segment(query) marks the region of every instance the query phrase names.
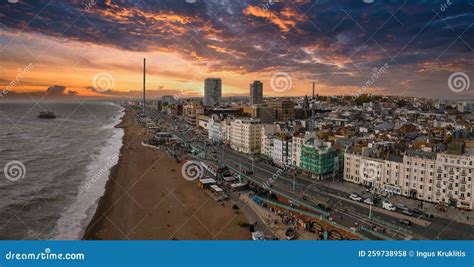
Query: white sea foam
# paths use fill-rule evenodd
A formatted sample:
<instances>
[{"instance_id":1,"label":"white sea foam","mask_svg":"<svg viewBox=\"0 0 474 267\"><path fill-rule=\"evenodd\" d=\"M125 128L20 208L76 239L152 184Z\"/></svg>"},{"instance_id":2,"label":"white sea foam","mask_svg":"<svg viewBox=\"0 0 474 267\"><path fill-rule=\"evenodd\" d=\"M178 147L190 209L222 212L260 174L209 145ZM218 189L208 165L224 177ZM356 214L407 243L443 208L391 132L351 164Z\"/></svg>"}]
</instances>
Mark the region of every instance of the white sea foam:
<instances>
[{"instance_id":1,"label":"white sea foam","mask_svg":"<svg viewBox=\"0 0 474 267\"><path fill-rule=\"evenodd\" d=\"M106 131L113 131L112 137L108 138L105 145L100 149L99 153L92 153L85 175L86 178L80 186L78 195L64 211L58 221L51 237L53 239L80 239L84 236L85 229L95 214L100 198L104 195L105 187L109 177L111 168L117 164L121 147L122 147L124 133L123 129L115 127L120 121L124 113L123 107L110 124L104 126Z\"/></svg>"}]
</instances>

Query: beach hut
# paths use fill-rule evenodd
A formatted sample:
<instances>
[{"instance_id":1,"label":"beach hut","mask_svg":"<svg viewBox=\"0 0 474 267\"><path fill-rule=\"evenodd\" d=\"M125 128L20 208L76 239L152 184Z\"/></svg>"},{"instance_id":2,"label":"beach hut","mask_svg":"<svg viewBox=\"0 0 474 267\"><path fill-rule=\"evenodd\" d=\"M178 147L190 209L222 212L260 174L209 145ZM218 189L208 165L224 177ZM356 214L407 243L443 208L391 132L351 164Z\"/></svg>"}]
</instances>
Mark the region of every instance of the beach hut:
<instances>
[{"instance_id":1,"label":"beach hut","mask_svg":"<svg viewBox=\"0 0 474 267\"><path fill-rule=\"evenodd\" d=\"M205 189L211 187L211 186L216 184L216 180L212 178L202 178L204 179L199 179L198 183L199 187Z\"/></svg>"}]
</instances>

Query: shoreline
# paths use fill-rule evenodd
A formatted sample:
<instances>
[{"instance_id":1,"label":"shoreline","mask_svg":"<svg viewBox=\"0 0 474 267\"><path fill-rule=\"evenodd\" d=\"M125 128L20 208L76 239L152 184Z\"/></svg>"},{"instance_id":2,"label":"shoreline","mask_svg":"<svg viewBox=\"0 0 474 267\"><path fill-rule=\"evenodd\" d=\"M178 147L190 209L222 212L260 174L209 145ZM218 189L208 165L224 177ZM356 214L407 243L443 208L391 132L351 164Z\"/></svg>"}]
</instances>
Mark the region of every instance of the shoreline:
<instances>
[{"instance_id":1,"label":"shoreline","mask_svg":"<svg viewBox=\"0 0 474 267\"><path fill-rule=\"evenodd\" d=\"M102 208L106 205L105 201L105 197L111 190L112 185L110 181L112 177L117 177L117 170L119 165L124 163L120 162L123 161L123 157L121 156L125 147L125 130L122 125L124 122L127 111L127 108L124 107L122 115L119 122L113 127L117 128L121 128L124 133L122 137L122 144L120 150L119 148L118 160L116 164L110 168L109 176L106 182L104 190L104 194L100 197L94 212L94 214L89 222L88 222L86 227L83 232L82 240L86 240L90 239L88 233L88 231L94 227L93 222L97 222L100 218L99 214Z\"/></svg>"},{"instance_id":2,"label":"shoreline","mask_svg":"<svg viewBox=\"0 0 474 267\"><path fill-rule=\"evenodd\" d=\"M118 240L122 239L147 240L209 240L213 239L226 240L248 240L251 236L248 228L239 226L249 222L241 211L232 210L232 201L216 202L204 191L197 187L196 183L187 181L181 176L181 164L168 157L166 151L150 148L142 145L142 141L146 138L146 130L135 121L135 112L126 107L121 122L114 127L123 129L124 133L118 161L110 170L110 174L105 186L105 192L98 202L95 213L85 229L82 239L87 240Z\"/></svg>"}]
</instances>

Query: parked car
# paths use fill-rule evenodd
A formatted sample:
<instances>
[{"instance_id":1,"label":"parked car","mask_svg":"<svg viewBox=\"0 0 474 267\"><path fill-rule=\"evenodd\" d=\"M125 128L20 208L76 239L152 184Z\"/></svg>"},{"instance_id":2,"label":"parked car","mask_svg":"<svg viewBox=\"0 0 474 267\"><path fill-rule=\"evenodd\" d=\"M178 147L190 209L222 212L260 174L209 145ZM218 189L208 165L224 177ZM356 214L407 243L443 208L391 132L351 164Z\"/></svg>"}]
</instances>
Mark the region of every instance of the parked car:
<instances>
[{"instance_id":1,"label":"parked car","mask_svg":"<svg viewBox=\"0 0 474 267\"><path fill-rule=\"evenodd\" d=\"M369 205L374 205L374 200L373 202L372 198L367 198L364 200L364 204L365 203Z\"/></svg>"},{"instance_id":2,"label":"parked car","mask_svg":"<svg viewBox=\"0 0 474 267\"><path fill-rule=\"evenodd\" d=\"M400 218L399 223L404 225L409 226L411 225L411 221L406 219L401 219Z\"/></svg>"},{"instance_id":3,"label":"parked car","mask_svg":"<svg viewBox=\"0 0 474 267\"><path fill-rule=\"evenodd\" d=\"M382 201L382 198L377 194L376 194L372 196L372 200L376 203Z\"/></svg>"},{"instance_id":4,"label":"parked car","mask_svg":"<svg viewBox=\"0 0 474 267\"><path fill-rule=\"evenodd\" d=\"M362 198L358 195L354 193L352 193L349 197L349 199L360 202L361 200L362 202Z\"/></svg>"},{"instance_id":5,"label":"parked car","mask_svg":"<svg viewBox=\"0 0 474 267\"><path fill-rule=\"evenodd\" d=\"M397 204L395 205L397 209L399 209L403 211L404 210L408 210L408 207L402 204Z\"/></svg>"},{"instance_id":6,"label":"parked car","mask_svg":"<svg viewBox=\"0 0 474 267\"><path fill-rule=\"evenodd\" d=\"M410 210L415 214L421 216L425 213L421 210L419 209L412 209L414 210Z\"/></svg>"},{"instance_id":7,"label":"parked car","mask_svg":"<svg viewBox=\"0 0 474 267\"><path fill-rule=\"evenodd\" d=\"M396 207L391 203L387 201L383 201L382 204L382 208L387 209L385 210L395 211L396 209Z\"/></svg>"},{"instance_id":8,"label":"parked car","mask_svg":"<svg viewBox=\"0 0 474 267\"><path fill-rule=\"evenodd\" d=\"M431 213L424 213L423 215L424 217L433 219L436 217Z\"/></svg>"},{"instance_id":9,"label":"parked car","mask_svg":"<svg viewBox=\"0 0 474 267\"><path fill-rule=\"evenodd\" d=\"M413 216L414 214L411 210L407 209L405 209L401 211L401 213L406 215L409 216Z\"/></svg>"}]
</instances>

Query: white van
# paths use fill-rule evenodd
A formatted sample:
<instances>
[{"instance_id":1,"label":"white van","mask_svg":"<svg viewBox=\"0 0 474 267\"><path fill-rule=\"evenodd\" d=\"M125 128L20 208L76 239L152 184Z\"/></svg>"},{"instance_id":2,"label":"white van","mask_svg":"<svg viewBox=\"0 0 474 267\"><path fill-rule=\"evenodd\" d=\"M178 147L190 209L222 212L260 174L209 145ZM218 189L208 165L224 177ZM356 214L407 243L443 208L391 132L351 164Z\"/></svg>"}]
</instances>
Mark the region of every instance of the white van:
<instances>
[{"instance_id":1,"label":"white van","mask_svg":"<svg viewBox=\"0 0 474 267\"><path fill-rule=\"evenodd\" d=\"M396 209L396 207L391 203L387 201L383 201L382 204L382 208L387 209L385 210L395 211Z\"/></svg>"}]
</instances>

